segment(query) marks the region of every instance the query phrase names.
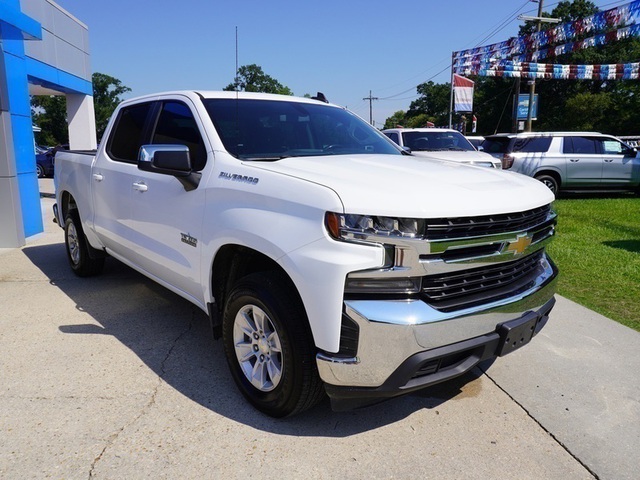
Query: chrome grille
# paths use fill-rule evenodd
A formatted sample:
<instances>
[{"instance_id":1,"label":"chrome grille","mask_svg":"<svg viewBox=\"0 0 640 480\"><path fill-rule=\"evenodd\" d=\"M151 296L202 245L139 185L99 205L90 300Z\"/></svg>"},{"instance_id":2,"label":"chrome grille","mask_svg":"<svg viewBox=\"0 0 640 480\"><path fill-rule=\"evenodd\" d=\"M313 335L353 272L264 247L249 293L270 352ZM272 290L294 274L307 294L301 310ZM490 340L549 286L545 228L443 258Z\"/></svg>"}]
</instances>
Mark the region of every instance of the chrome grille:
<instances>
[{"instance_id":1,"label":"chrome grille","mask_svg":"<svg viewBox=\"0 0 640 480\"><path fill-rule=\"evenodd\" d=\"M540 251L533 254L514 261L488 265L488 266L444 274L423 277L422 288L422 295L425 302L437 309L444 312L454 311L492 302L515 295L519 292L529 289L543 270L541 263L544 253Z\"/></svg>"},{"instance_id":2,"label":"chrome grille","mask_svg":"<svg viewBox=\"0 0 640 480\"><path fill-rule=\"evenodd\" d=\"M542 207L520 212L474 217L467 217L432 219L428 219L425 231L425 239L432 240L453 239L492 235L508 232L523 231L542 223L547 219L551 209L550 204Z\"/></svg>"}]
</instances>

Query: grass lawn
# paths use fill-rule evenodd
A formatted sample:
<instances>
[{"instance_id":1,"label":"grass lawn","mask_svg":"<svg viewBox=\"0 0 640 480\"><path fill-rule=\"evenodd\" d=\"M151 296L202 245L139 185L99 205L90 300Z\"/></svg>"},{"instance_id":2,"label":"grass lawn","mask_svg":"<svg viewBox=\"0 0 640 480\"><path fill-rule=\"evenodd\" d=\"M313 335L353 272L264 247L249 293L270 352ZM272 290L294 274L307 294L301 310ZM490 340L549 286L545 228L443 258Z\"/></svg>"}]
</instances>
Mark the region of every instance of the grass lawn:
<instances>
[{"instance_id":1,"label":"grass lawn","mask_svg":"<svg viewBox=\"0 0 640 480\"><path fill-rule=\"evenodd\" d=\"M557 234L548 251L560 270L558 293L574 301L640 332L640 197L620 195L600 198L578 196L561 198L553 204L559 215Z\"/></svg>"}]
</instances>

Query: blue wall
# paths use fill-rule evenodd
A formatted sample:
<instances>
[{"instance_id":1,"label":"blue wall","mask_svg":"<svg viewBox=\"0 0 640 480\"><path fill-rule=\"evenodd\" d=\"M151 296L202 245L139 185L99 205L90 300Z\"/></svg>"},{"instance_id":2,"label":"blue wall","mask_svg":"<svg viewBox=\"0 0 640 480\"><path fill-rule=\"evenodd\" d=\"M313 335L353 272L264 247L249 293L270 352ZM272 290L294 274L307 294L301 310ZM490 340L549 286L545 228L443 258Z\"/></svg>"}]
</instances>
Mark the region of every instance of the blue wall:
<instances>
[{"instance_id":1,"label":"blue wall","mask_svg":"<svg viewBox=\"0 0 640 480\"><path fill-rule=\"evenodd\" d=\"M34 151L34 143L28 83L32 83L42 85L60 92L78 94L93 95L91 82L29 57L25 55L24 41L40 41L42 37L42 29L39 23L21 12L19 0L0 0L0 37L2 44L0 55L3 55L4 63L12 131L13 149L15 156L15 168L22 213L24 236L28 237L43 231L42 217Z\"/></svg>"}]
</instances>

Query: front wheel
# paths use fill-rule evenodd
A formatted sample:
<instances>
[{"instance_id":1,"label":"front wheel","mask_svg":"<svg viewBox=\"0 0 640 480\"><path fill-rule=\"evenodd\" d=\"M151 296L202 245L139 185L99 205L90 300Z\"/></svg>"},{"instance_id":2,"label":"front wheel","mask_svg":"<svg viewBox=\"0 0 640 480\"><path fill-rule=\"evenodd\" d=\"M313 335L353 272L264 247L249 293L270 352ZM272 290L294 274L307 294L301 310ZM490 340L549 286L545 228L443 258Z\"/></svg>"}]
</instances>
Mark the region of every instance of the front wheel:
<instances>
[{"instance_id":1,"label":"front wheel","mask_svg":"<svg viewBox=\"0 0 640 480\"><path fill-rule=\"evenodd\" d=\"M559 184L555 177L550 175L542 174L535 177L535 178L540 181L544 184L551 190L553 194L557 196L559 191Z\"/></svg>"},{"instance_id":2,"label":"front wheel","mask_svg":"<svg viewBox=\"0 0 640 480\"><path fill-rule=\"evenodd\" d=\"M240 280L232 290L226 303L223 321L223 340L225 353L233 378L241 392L255 408L273 417L282 417L299 413L317 404L324 395L315 360L315 348L304 309L297 295L292 295L292 288L283 276L276 272L265 272L250 275Z\"/></svg>"},{"instance_id":3,"label":"front wheel","mask_svg":"<svg viewBox=\"0 0 640 480\"><path fill-rule=\"evenodd\" d=\"M43 178L46 176L44 168L39 164L36 164L36 170L38 179L39 178Z\"/></svg>"},{"instance_id":4,"label":"front wheel","mask_svg":"<svg viewBox=\"0 0 640 480\"><path fill-rule=\"evenodd\" d=\"M65 244L69 263L75 274L81 277L91 276L99 274L103 268L105 259L96 255L91 256L89 250L91 248L88 244L85 237L77 210L72 210L66 215L64 228L65 234Z\"/></svg>"}]
</instances>

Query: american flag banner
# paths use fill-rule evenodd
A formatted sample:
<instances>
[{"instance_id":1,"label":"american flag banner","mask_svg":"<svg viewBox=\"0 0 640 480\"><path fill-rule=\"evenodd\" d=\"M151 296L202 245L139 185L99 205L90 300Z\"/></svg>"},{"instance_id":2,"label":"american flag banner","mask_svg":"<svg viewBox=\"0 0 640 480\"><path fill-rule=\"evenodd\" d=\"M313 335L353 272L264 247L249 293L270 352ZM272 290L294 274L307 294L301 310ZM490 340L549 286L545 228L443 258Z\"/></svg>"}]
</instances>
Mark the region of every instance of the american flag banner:
<instances>
[{"instance_id":1,"label":"american flag banner","mask_svg":"<svg viewBox=\"0 0 640 480\"><path fill-rule=\"evenodd\" d=\"M455 97L454 104L454 110L457 112L471 112L473 109L473 100L474 82L458 74L454 74L453 82L454 96Z\"/></svg>"},{"instance_id":2,"label":"american flag banner","mask_svg":"<svg viewBox=\"0 0 640 480\"><path fill-rule=\"evenodd\" d=\"M563 54L596 46L606 45L622 39L640 36L640 0L634 0L633 2L580 19L558 25L547 30L524 36L511 38L506 41L453 53L453 72L462 75L481 75L509 59L514 62L539 62L545 59L552 59ZM529 78L565 78L563 77L548 77L538 74L550 72L528 72ZM605 33L596 34L581 40L574 39L603 30L609 30ZM629 78L634 78L632 73Z\"/></svg>"}]
</instances>

